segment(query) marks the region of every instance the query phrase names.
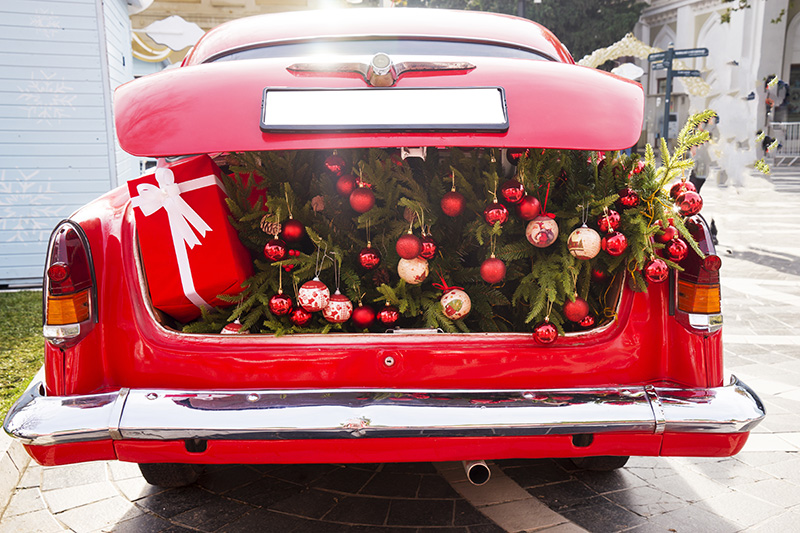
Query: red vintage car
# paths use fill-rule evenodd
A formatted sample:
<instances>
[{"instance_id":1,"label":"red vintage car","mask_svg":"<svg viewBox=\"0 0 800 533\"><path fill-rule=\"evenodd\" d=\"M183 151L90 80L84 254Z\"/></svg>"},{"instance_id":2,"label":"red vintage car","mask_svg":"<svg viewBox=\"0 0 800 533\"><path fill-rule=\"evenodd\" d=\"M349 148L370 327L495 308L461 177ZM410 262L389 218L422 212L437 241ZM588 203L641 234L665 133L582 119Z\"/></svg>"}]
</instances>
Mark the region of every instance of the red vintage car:
<instances>
[{"instance_id":1,"label":"red vintage car","mask_svg":"<svg viewBox=\"0 0 800 533\"><path fill-rule=\"evenodd\" d=\"M727 456L737 453L766 412L756 393L735 378L724 383L718 258L688 183L678 182L673 201L653 160L619 153L637 144L642 128L644 93L639 85L602 71L580 67L552 33L528 20L494 14L397 8L288 13L253 17L224 24L204 35L179 68L144 77L116 90L116 130L123 150L159 160L157 171L106 194L58 225L50 241L44 279L45 367L10 411L3 426L42 465L113 459L138 463L147 481L166 486L193 482L202 464L436 461L568 457L586 468L618 469L629 456Z\"/></svg>"}]
</instances>

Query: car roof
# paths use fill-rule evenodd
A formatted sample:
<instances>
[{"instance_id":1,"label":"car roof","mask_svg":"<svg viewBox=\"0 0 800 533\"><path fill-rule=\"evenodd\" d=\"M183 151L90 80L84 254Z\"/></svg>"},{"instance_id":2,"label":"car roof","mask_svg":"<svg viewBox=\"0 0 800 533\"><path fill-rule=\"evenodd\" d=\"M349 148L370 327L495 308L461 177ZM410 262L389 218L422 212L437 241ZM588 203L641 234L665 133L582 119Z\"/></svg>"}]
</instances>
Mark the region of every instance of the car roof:
<instances>
[{"instance_id":1,"label":"car roof","mask_svg":"<svg viewBox=\"0 0 800 533\"><path fill-rule=\"evenodd\" d=\"M333 40L367 38L381 39L394 37L416 39L434 38L438 40L466 41L492 43L533 51L555 61L574 64L572 56L566 48L549 30L530 20L502 14L471 11L407 8L356 8L292 12L260 15L227 22L209 31L197 44L184 60L184 65L194 65L211 61L235 52L256 47L308 40Z\"/></svg>"}]
</instances>

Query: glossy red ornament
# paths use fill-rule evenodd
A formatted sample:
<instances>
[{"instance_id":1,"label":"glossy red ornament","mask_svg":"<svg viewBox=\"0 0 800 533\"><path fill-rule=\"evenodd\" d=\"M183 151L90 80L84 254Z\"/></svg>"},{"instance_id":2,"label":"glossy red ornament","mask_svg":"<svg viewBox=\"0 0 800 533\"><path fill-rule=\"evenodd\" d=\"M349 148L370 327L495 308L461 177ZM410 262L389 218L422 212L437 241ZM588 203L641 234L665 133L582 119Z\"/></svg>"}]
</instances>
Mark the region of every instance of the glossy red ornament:
<instances>
[{"instance_id":1,"label":"glossy red ornament","mask_svg":"<svg viewBox=\"0 0 800 533\"><path fill-rule=\"evenodd\" d=\"M483 214L485 220L489 225L493 225L496 223L504 224L508 219L509 214L508 210L504 205L497 202L494 202L485 208Z\"/></svg>"},{"instance_id":2,"label":"glossy red ornament","mask_svg":"<svg viewBox=\"0 0 800 533\"><path fill-rule=\"evenodd\" d=\"M362 304L353 310L351 320L356 327L361 328L368 328L376 321L376 311L370 306L366 306Z\"/></svg>"},{"instance_id":3,"label":"glossy red ornament","mask_svg":"<svg viewBox=\"0 0 800 533\"><path fill-rule=\"evenodd\" d=\"M353 305L351 301L337 289L333 295L331 295L327 306L322 311L322 315L328 322L335 323L342 323L350 319L353 312Z\"/></svg>"},{"instance_id":4,"label":"glossy red ornament","mask_svg":"<svg viewBox=\"0 0 800 533\"><path fill-rule=\"evenodd\" d=\"M618 193L619 194L618 205L623 208L630 208L635 207L639 205L640 199L638 193L630 187L622 188Z\"/></svg>"},{"instance_id":5,"label":"glossy red ornament","mask_svg":"<svg viewBox=\"0 0 800 533\"><path fill-rule=\"evenodd\" d=\"M529 221L539 216L541 209L541 205L538 199L533 196L525 195L517 205L517 209L519 216L524 220Z\"/></svg>"},{"instance_id":6,"label":"glossy red ornament","mask_svg":"<svg viewBox=\"0 0 800 533\"><path fill-rule=\"evenodd\" d=\"M290 312L289 317L290 322L296 326L301 327L305 326L311 321L313 317L312 313L306 310L301 307L296 307Z\"/></svg>"},{"instance_id":7,"label":"glossy red ornament","mask_svg":"<svg viewBox=\"0 0 800 533\"><path fill-rule=\"evenodd\" d=\"M596 320L594 316L590 314L587 314L579 323L579 324L582 328L587 329L594 327Z\"/></svg>"},{"instance_id":8,"label":"glossy red ornament","mask_svg":"<svg viewBox=\"0 0 800 533\"><path fill-rule=\"evenodd\" d=\"M436 242L431 235L426 235L421 238L422 250L419 255L419 256L427 260L430 260L434 258L438 250L438 246Z\"/></svg>"},{"instance_id":9,"label":"glossy red ornament","mask_svg":"<svg viewBox=\"0 0 800 533\"><path fill-rule=\"evenodd\" d=\"M399 256L404 259L413 259L419 256L422 250L422 242L420 238L410 233L406 233L399 238L396 244L396 250Z\"/></svg>"},{"instance_id":10,"label":"glossy red ornament","mask_svg":"<svg viewBox=\"0 0 800 533\"><path fill-rule=\"evenodd\" d=\"M359 263L365 270L371 270L377 267L381 262L381 256L379 251L368 242L368 245L359 252Z\"/></svg>"},{"instance_id":11,"label":"glossy red ornament","mask_svg":"<svg viewBox=\"0 0 800 533\"><path fill-rule=\"evenodd\" d=\"M441 209L444 214L450 217L457 217L463 213L466 203L466 199L458 191L452 190L444 195L441 201Z\"/></svg>"},{"instance_id":12,"label":"glossy red ornament","mask_svg":"<svg viewBox=\"0 0 800 533\"><path fill-rule=\"evenodd\" d=\"M371 189L363 186L359 186L351 193L349 199L351 207L356 211L360 213L365 213L374 207L376 201L375 196Z\"/></svg>"},{"instance_id":13,"label":"glossy red ornament","mask_svg":"<svg viewBox=\"0 0 800 533\"><path fill-rule=\"evenodd\" d=\"M690 182L682 179L675 182L670 188L669 196L674 200L678 198L682 194L687 191L696 192L696 187Z\"/></svg>"},{"instance_id":14,"label":"glossy red ornament","mask_svg":"<svg viewBox=\"0 0 800 533\"><path fill-rule=\"evenodd\" d=\"M525 190L524 185L515 179L512 178L503 184L500 189L500 194L506 203L515 204L520 203L525 195Z\"/></svg>"},{"instance_id":15,"label":"glossy red ornament","mask_svg":"<svg viewBox=\"0 0 800 533\"><path fill-rule=\"evenodd\" d=\"M264 250L264 254L267 259L273 262L280 261L287 257L288 251L286 243L282 240L277 238L273 238L266 243Z\"/></svg>"},{"instance_id":16,"label":"glossy red ornament","mask_svg":"<svg viewBox=\"0 0 800 533\"><path fill-rule=\"evenodd\" d=\"M624 234L615 231L606 235L602 238L601 245L602 249L612 256L620 256L626 249L628 244L626 236Z\"/></svg>"},{"instance_id":17,"label":"glossy red ornament","mask_svg":"<svg viewBox=\"0 0 800 533\"><path fill-rule=\"evenodd\" d=\"M617 211L609 210L600 216L597 221L597 226L601 233L606 233L610 230L617 230L620 224L621 219L620 215Z\"/></svg>"},{"instance_id":18,"label":"glossy red ornament","mask_svg":"<svg viewBox=\"0 0 800 533\"><path fill-rule=\"evenodd\" d=\"M377 317L378 321L385 326L390 327L395 325L399 321L400 315L398 309L388 303L378 312Z\"/></svg>"},{"instance_id":19,"label":"glossy red ornament","mask_svg":"<svg viewBox=\"0 0 800 533\"><path fill-rule=\"evenodd\" d=\"M485 282L492 284L497 283L503 280L506 274L507 269L504 262L493 255L491 257L485 260L480 267L480 275Z\"/></svg>"},{"instance_id":20,"label":"glossy red ornament","mask_svg":"<svg viewBox=\"0 0 800 533\"><path fill-rule=\"evenodd\" d=\"M686 216L692 216L697 214L701 211L703 204L702 197L697 192L691 191L685 191L676 199L676 205L678 208L681 215Z\"/></svg>"},{"instance_id":21,"label":"glossy red ornament","mask_svg":"<svg viewBox=\"0 0 800 533\"><path fill-rule=\"evenodd\" d=\"M643 270L645 278L652 283L659 283L664 281L668 278L669 272L668 266L664 260L660 258L654 258L648 261Z\"/></svg>"},{"instance_id":22,"label":"glossy red ornament","mask_svg":"<svg viewBox=\"0 0 800 533\"><path fill-rule=\"evenodd\" d=\"M286 243L295 243L300 241L306 236L305 228L303 224L295 219L291 218L284 223L283 222L280 236Z\"/></svg>"},{"instance_id":23,"label":"glossy red ornament","mask_svg":"<svg viewBox=\"0 0 800 533\"><path fill-rule=\"evenodd\" d=\"M342 157L337 154L332 155L327 157L324 163L327 170L336 176L342 176L345 170L346 166L346 161Z\"/></svg>"},{"instance_id":24,"label":"glossy red ornament","mask_svg":"<svg viewBox=\"0 0 800 533\"><path fill-rule=\"evenodd\" d=\"M330 292L327 286L317 278L303 284L299 289L297 299L300 306L307 311L312 312L320 311L327 306L330 298Z\"/></svg>"},{"instance_id":25,"label":"glossy red ornament","mask_svg":"<svg viewBox=\"0 0 800 533\"><path fill-rule=\"evenodd\" d=\"M347 174L340 176L336 183L336 189L338 194L345 197L349 197L354 191L357 188L358 180L356 177L350 174Z\"/></svg>"},{"instance_id":26,"label":"glossy red ornament","mask_svg":"<svg viewBox=\"0 0 800 533\"><path fill-rule=\"evenodd\" d=\"M576 296L574 301L567 300L563 306L564 316L569 320L573 322L579 322L589 314L589 304L582 298Z\"/></svg>"},{"instance_id":27,"label":"glossy red ornament","mask_svg":"<svg viewBox=\"0 0 800 533\"><path fill-rule=\"evenodd\" d=\"M558 336L558 331L555 325L547 320L536 325L533 330L533 336L536 341L542 344L550 344L554 342Z\"/></svg>"},{"instance_id":28,"label":"glossy red ornament","mask_svg":"<svg viewBox=\"0 0 800 533\"><path fill-rule=\"evenodd\" d=\"M669 242L665 247L665 252L668 258L669 259L675 262L679 262L685 258L688 253L688 245L682 238L678 237Z\"/></svg>"},{"instance_id":29,"label":"glossy red ornament","mask_svg":"<svg viewBox=\"0 0 800 533\"><path fill-rule=\"evenodd\" d=\"M284 316L290 313L293 308L293 299L279 290L279 292L271 297L268 302L268 308L275 316Z\"/></svg>"}]
</instances>

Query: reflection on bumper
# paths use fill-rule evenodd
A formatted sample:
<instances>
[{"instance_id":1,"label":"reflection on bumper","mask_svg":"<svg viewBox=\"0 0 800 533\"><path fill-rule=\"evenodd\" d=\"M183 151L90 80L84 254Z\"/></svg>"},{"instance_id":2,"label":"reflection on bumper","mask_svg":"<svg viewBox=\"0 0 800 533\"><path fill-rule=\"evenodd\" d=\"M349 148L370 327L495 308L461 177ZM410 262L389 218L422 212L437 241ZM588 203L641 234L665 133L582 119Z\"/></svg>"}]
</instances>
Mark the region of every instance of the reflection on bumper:
<instances>
[{"instance_id":1,"label":"reflection on bumper","mask_svg":"<svg viewBox=\"0 0 800 533\"><path fill-rule=\"evenodd\" d=\"M275 390L232 392L122 389L116 392L82 396L44 397L41 376L37 377L5 418L4 430L28 445L44 445L112 439L253 439L257 440L448 436L514 436L620 432L676 432L739 433L751 431L765 416L763 404L752 390L733 376L730 385L707 389L683 389L652 386L590 389L491 391L460 390L412 391L384 390Z\"/></svg>"}]
</instances>

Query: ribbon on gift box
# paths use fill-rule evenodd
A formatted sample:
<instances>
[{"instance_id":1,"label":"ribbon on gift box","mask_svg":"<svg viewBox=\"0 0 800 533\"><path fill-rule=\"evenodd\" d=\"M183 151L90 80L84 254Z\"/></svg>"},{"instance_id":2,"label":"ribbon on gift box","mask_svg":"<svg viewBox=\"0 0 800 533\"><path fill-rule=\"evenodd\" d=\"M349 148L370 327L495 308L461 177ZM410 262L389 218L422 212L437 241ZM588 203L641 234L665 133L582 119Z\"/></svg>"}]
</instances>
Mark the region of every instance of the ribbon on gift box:
<instances>
[{"instance_id":1,"label":"ribbon on gift box","mask_svg":"<svg viewBox=\"0 0 800 533\"><path fill-rule=\"evenodd\" d=\"M202 188L217 185L224 191L224 186L216 175L212 174L180 183L175 183L174 173L167 167L164 159L159 159L155 173L156 185L145 183L139 184L136 188L138 195L131 198L131 205L139 208L144 216L149 216L163 208L168 216L168 222L178 266L182 290L191 303L201 309L211 309L211 305L196 292L188 256L187 245L190 249L202 244L200 239L213 230L188 203L182 198L181 194Z\"/></svg>"}]
</instances>

